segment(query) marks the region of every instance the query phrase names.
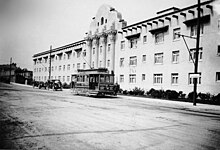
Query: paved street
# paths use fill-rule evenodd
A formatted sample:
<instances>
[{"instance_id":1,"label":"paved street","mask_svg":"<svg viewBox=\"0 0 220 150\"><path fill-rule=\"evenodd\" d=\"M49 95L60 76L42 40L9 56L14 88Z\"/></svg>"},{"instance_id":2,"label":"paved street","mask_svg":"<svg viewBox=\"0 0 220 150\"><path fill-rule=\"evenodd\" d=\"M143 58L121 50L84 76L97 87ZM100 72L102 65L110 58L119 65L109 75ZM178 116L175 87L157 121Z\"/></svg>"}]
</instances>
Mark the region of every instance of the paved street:
<instances>
[{"instance_id":1,"label":"paved street","mask_svg":"<svg viewBox=\"0 0 220 150\"><path fill-rule=\"evenodd\" d=\"M93 150L101 150L105 149L112 150L177 150L192 150L209 150L220 149L220 106L215 106L198 104L196 107L189 103L152 99L121 96L117 98L97 98L76 96L72 95L71 90L57 91L50 91L38 89L33 89L32 87L16 85L11 85L0 83L0 149L53 149Z\"/></svg>"}]
</instances>

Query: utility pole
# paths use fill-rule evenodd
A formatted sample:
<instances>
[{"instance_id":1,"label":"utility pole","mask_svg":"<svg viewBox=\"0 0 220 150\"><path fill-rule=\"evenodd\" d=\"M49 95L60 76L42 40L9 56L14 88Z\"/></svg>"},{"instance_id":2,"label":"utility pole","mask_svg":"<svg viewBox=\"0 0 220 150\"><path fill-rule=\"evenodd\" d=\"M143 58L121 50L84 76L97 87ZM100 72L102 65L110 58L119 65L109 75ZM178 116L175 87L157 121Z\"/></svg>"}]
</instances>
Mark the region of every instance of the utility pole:
<instances>
[{"instance_id":1,"label":"utility pole","mask_svg":"<svg viewBox=\"0 0 220 150\"><path fill-rule=\"evenodd\" d=\"M49 79L48 77L49 81L51 77L51 54L52 50L52 46L51 44L50 49L49 62Z\"/></svg>"},{"instance_id":2,"label":"utility pole","mask_svg":"<svg viewBox=\"0 0 220 150\"><path fill-rule=\"evenodd\" d=\"M200 34L200 0L198 0L198 7L197 9L198 13L197 17L198 15L197 20L197 32L196 47L195 66L194 74L198 74L198 60L199 50ZM196 106L197 91L197 87L198 77L197 78L193 78L194 84L194 88L193 101L193 105Z\"/></svg>"},{"instance_id":3,"label":"utility pole","mask_svg":"<svg viewBox=\"0 0 220 150\"><path fill-rule=\"evenodd\" d=\"M12 64L12 56L10 59L10 65L9 78L9 84L11 81L11 76Z\"/></svg>"}]
</instances>

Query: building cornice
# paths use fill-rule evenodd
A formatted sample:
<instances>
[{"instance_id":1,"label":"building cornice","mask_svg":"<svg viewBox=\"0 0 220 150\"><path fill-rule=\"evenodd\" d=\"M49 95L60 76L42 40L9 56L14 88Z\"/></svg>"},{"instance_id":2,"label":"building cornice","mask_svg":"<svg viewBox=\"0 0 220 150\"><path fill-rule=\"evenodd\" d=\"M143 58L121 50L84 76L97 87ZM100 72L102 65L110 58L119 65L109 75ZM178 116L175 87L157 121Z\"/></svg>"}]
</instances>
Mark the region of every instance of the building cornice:
<instances>
[{"instance_id":1,"label":"building cornice","mask_svg":"<svg viewBox=\"0 0 220 150\"><path fill-rule=\"evenodd\" d=\"M54 49L52 49L51 53L55 52L57 52L65 49L68 48L80 45L85 44L86 44L86 41L85 40L82 40L69 44L59 47L58 47ZM50 50L49 50L35 54L32 56L33 58L47 54L49 54L50 52Z\"/></svg>"},{"instance_id":2,"label":"building cornice","mask_svg":"<svg viewBox=\"0 0 220 150\"><path fill-rule=\"evenodd\" d=\"M195 5L191 5L191 6L180 9L173 12L172 12L165 14L155 17L142 21L129 25L122 28L122 30L124 30L132 27L135 26L146 23L150 21L151 21L162 18L162 17L166 17L170 15L176 14L177 13L181 13L183 11L194 8L198 6L196 3ZM199 5L205 5L215 1L216 0L208 0L210 1L203 2Z\"/></svg>"}]
</instances>

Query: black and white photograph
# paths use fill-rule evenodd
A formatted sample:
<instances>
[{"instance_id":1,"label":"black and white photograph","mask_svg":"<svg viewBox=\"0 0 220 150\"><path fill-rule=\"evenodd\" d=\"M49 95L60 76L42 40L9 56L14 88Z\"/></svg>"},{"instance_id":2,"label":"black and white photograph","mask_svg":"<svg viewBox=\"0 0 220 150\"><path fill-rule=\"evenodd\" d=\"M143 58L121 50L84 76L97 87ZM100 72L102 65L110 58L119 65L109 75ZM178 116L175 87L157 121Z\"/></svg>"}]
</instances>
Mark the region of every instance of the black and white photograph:
<instances>
[{"instance_id":1,"label":"black and white photograph","mask_svg":"<svg viewBox=\"0 0 220 150\"><path fill-rule=\"evenodd\" d=\"M220 150L220 0L0 0L0 150Z\"/></svg>"}]
</instances>

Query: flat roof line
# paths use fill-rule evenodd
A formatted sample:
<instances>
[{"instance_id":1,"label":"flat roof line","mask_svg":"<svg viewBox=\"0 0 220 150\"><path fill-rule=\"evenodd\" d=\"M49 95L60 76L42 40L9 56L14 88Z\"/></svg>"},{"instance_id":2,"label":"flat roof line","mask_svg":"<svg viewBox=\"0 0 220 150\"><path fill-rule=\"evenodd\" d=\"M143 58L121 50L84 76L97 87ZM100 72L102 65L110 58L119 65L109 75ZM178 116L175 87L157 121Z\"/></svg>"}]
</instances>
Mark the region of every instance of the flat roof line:
<instances>
[{"instance_id":1,"label":"flat roof line","mask_svg":"<svg viewBox=\"0 0 220 150\"><path fill-rule=\"evenodd\" d=\"M194 5L193 5L180 9L173 12L172 12L158 16L152 18L142 21L140 21L140 22L129 25L122 28L122 30L128 28L132 27L133 26L139 25L150 21L164 17L170 15L184 11L188 9L193 8L197 6L197 4L196 4ZM205 5L214 1L216 0L210 0L208 1L203 2L199 5Z\"/></svg>"},{"instance_id":2,"label":"flat roof line","mask_svg":"<svg viewBox=\"0 0 220 150\"><path fill-rule=\"evenodd\" d=\"M52 49L52 52L56 52L64 49L65 48L71 47L78 44L85 42L85 40L82 40L69 44L59 47ZM46 50L46 51L41 52L33 55L33 58L39 56L50 53L50 50Z\"/></svg>"}]
</instances>

